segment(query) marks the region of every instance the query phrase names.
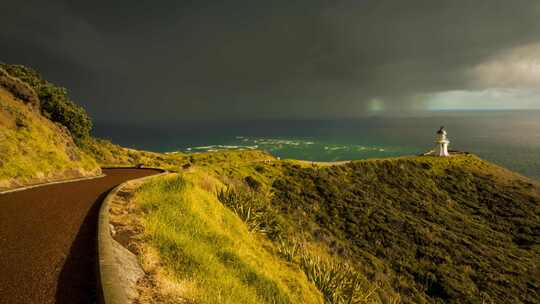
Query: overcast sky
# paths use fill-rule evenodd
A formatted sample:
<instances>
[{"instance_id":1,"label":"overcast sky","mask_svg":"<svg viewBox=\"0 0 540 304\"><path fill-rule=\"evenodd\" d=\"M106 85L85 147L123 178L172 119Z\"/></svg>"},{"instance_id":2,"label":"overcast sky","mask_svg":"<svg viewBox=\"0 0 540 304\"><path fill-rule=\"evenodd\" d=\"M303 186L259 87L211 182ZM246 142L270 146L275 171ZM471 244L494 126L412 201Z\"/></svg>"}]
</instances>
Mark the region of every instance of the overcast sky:
<instances>
[{"instance_id":1,"label":"overcast sky","mask_svg":"<svg viewBox=\"0 0 540 304\"><path fill-rule=\"evenodd\" d=\"M357 117L372 113L405 113L436 109L485 109L540 108L540 1L536 0L340 0L150 1L47 1L1 0L0 5L0 61L29 65L37 69L49 79L68 88L74 100L85 107L96 120L152 120Z\"/></svg>"}]
</instances>

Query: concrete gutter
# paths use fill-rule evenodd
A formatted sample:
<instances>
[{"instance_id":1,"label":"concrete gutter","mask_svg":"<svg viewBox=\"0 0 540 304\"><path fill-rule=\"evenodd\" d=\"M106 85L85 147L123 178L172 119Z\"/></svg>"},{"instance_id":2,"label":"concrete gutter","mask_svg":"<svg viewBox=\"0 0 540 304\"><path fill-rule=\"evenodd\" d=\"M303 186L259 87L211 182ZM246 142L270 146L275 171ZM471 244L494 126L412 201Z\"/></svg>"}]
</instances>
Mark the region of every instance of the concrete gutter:
<instances>
[{"instance_id":1,"label":"concrete gutter","mask_svg":"<svg viewBox=\"0 0 540 304\"><path fill-rule=\"evenodd\" d=\"M40 183L27 186L19 187L7 190L1 191L0 190L0 195L5 194L21 191L22 191L34 188L58 184L75 182L100 178L107 176L105 174L101 174L101 175L86 177L77 178L71 179L67 179L59 180L51 182Z\"/></svg>"},{"instance_id":2,"label":"concrete gutter","mask_svg":"<svg viewBox=\"0 0 540 304\"><path fill-rule=\"evenodd\" d=\"M144 274L136 256L114 239L111 234L111 226L109 222L110 216L109 212L111 204L120 190L127 185L131 183L144 181L169 174L169 172L161 170L164 172L158 174L144 177L124 182L113 189L104 200L100 209L98 221L98 257L99 283L101 287L101 297L100 302L104 304L126 304L131 303L138 297L138 293L136 289L136 283Z\"/></svg>"}]
</instances>

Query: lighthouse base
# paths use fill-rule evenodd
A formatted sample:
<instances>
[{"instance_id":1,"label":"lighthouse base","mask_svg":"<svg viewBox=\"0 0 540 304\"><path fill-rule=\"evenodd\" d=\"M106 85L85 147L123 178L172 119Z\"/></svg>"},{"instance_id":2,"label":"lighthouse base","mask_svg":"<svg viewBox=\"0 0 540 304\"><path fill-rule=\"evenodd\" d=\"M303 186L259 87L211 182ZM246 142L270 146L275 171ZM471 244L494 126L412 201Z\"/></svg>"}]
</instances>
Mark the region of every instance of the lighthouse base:
<instances>
[{"instance_id":1,"label":"lighthouse base","mask_svg":"<svg viewBox=\"0 0 540 304\"><path fill-rule=\"evenodd\" d=\"M434 151L434 156L445 157L451 156L450 155L448 151L448 142L440 142L442 143L437 143L437 144Z\"/></svg>"}]
</instances>

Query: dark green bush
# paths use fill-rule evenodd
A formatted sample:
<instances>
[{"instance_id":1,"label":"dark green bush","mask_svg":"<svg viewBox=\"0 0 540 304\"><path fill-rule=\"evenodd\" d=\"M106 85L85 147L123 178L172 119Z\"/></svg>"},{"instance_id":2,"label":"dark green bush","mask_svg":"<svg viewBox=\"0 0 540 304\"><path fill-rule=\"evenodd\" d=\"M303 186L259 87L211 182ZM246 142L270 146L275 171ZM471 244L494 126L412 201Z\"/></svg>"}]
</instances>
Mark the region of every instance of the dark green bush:
<instances>
[{"instance_id":1,"label":"dark green bush","mask_svg":"<svg viewBox=\"0 0 540 304\"><path fill-rule=\"evenodd\" d=\"M73 103L68 97L67 90L63 88L52 85L46 85L41 88L38 94L41 102L41 110L44 115L53 121L57 122L67 127L75 138L85 138L89 136L92 126L91 120L83 108Z\"/></svg>"},{"instance_id":2,"label":"dark green bush","mask_svg":"<svg viewBox=\"0 0 540 304\"><path fill-rule=\"evenodd\" d=\"M252 189L255 190L259 190L261 186L261 183L255 179L251 176L246 176L244 179L245 183Z\"/></svg>"},{"instance_id":3,"label":"dark green bush","mask_svg":"<svg viewBox=\"0 0 540 304\"><path fill-rule=\"evenodd\" d=\"M4 69L10 76L15 77L29 85L37 94L39 98L41 111L43 115L53 121L61 124L67 128L75 139L83 139L89 137L92 126L91 120L84 109L70 100L66 89L55 85L43 79L39 73L32 69L21 65L12 65L0 63L0 68Z\"/></svg>"},{"instance_id":4,"label":"dark green bush","mask_svg":"<svg viewBox=\"0 0 540 304\"><path fill-rule=\"evenodd\" d=\"M392 288L400 294L404 303L540 303L538 290L540 279L532 270L538 265L540 242L540 199L527 183L517 181L509 185L500 182L489 170L475 171L465 166L439 165L425 161L393 160L389 161L355 162L346 165L315 169L285 165L283 175L272 182L273 199L271 205L278 210L286 223L294 226L295 230L308 232L313 240L326 244L334 253L347 259L355 265L363 265L367 273L375 277L383 271Z\"/></svg>"},{"instance_id":5,"label":"dark green bush","mask_svg":"<svg viewBox=\"0 0 540 304\"><path fill-rule=\"evenodd\" d=\"M38 97L36 93L31 86L17 78L13 77L6 71L0 67L0 86L4 87L9 91L16 97L22 100L24 103L29 104L33 107L39 108L39 101Z\"/></svg>"}]
</instances>

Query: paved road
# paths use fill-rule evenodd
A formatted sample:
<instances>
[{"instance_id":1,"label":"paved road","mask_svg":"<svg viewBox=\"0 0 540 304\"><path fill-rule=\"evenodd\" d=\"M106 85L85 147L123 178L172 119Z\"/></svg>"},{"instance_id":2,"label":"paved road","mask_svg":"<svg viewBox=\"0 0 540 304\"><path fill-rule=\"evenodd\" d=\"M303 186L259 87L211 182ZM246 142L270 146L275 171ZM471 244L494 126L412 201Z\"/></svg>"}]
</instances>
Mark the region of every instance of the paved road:
<instances>
[{"instance_id":1,"label":"paved road","mask_svg":"<svg viewBox=\"0 0 540 304\"><path fill-rule=\"evenodd\" d=\"M96 299L97 278L96 267L96 239L97 219L100 205L107 192L124 181L157 173L156 171L140 169L104 169L106 177L92 180L46 186L8 194L0 195L0 304L32 304L63 303L76 304L93 303Z\"/></svg>"}]
</instances>

